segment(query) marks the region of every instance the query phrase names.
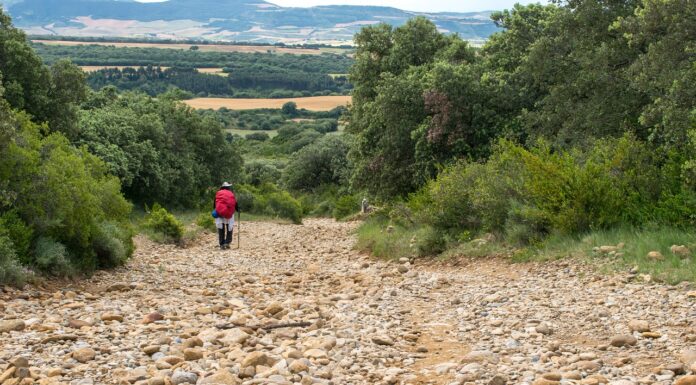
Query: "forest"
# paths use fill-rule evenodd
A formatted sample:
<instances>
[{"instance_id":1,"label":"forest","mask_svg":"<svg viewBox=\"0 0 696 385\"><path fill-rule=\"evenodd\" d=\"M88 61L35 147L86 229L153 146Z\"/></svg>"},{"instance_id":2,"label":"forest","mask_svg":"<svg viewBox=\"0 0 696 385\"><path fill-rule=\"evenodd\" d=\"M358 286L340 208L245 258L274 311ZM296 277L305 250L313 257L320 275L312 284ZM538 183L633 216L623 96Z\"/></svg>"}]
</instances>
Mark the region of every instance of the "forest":
<instances>
[{"instance_id":1,"label":"forest","mask_svg":"<svg viewBox=\"0 0 696 385\"><path fill-rule=\"evenodd\" d=\"M193 68L165 68L148 66L135 68L108 68L98 70L88 75L87 82L93 89L98 90L108 85L112 85L123 91L141 91L153 96L166 92L174 87L194 96L202 97L277 98L347 94L351 88L346 76L334 77L327 75L294 71L259 65L249 67L236 69L225 68L224 71L232 71L224 75L202 73Z\"/></svg>"},{"instance_id":2,"label":"forest","mask_svg":"<svg viewBox=\"0 0 696 385\"><path fill-rule=\"evenodd\" d=\"M1 123L0 128L0 281L18 280L27 270L64 275L118 265L132 253L131 235L140 228L131 219L135 213L152 208L148 223L171 225L179 238L182 225L166 210L187 210L201 213L200 226L208 226L211 188L224 179L233 181L245 212L298 222L308 215L366 219L358 231L358 247L391 258L442 255L511 255L513 259L550 258L577 254L595 256L601 245L629 244L625 250L613 256L626 265L664 281L694 280L696 266L675 256L669 245L696 247L696 83L696 4L680 0L593 1L570 0L547 5L531 4L492 14L501 31L477 49L455 35L443 34L428 19L418 17L397 28L382 24L365 27L355 37L356 57L209 53L167 50L31 46L5 15L0 16ZM165 72L156 66L238 68L229 74L258 65L316 75L348 72L353 102L349 108L314 114L289 103L280 110L232 111L195 111L180 103L185 87L123 90L109 82L89 84L84 73L64 56L78 64L149 65L138 77L158 77ZM364 196L375 208L368 217L355 215ZM255 80L276 88L278 79ZM649 250L659 251L661 258L646 258ZM309 92L307 83L298 84L297 92Z\"/></svg>"},{"instance_id":3,"label":"forest","mask_svg":"<svg viewBox=\"0 0 696 385\"><path fill-rule=\"evenodd\" d=\"M303 55L266 53L210 52L161 48L135 48L95 45L73 46L48 45L34 42L32 46L43 60L49 65L59 60L68 58L74 63L81 66L126 66L135 68L109 68L90 73L88 83L96 90L107 85L113 85L122 90L139 90L154 96L175 87L196 96L239 97L272 97L276 98L338 94L346 94L352 88L345 77L353 61L349 56L325 53L320 55ZM222 68L226 76L198 72L195 68Z\"/></svg>"}]
</instances>

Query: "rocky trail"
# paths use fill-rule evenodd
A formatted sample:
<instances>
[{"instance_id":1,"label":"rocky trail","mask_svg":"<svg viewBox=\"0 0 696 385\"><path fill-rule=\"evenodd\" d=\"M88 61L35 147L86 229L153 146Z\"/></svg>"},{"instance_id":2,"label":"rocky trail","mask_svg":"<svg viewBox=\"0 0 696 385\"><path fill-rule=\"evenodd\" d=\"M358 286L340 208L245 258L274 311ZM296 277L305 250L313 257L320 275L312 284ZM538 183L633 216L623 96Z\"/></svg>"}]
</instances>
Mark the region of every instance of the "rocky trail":
<instances>
[{"instance_id":1,"label":"rocky trail","mask_svg":"<svg viewBox=\"0 0 696 385\"><path fill-rule=\"evenodd\" d=\"M546 264L510 264L503 260L411 261L381 261L353 251L352 224L309 219L301 226L260 223L245 224L241 250L217 251L213 234L187 249L158 245L138 238L138 251L126 267L99 273L87 280L52 287L0 290L0 385L32 384L370 384L622 384L696 385L696 292L685 286L674 287L634 282L629 274L601 276L579 262L563 261Z\"/></svg>"}]
</instances>

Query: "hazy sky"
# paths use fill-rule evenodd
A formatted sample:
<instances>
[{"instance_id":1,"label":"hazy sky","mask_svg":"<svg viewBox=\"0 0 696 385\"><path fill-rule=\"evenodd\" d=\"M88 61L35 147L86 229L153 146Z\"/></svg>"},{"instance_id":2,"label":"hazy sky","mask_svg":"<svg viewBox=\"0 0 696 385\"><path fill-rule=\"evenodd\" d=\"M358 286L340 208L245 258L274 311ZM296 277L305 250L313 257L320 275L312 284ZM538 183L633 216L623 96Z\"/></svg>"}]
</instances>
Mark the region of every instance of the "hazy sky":
<instances>
[{"instance_id":1,"label":"hazy sky","mask_svg":"<svg viewBox=\"0 0 696 385\"><path fill-rule=\"evenodd\" d=\"M526 0L430 0L426 1L420 0L266 0L272 3L283 6L304 7L319 5L326 5L345 4L360 5L391 6L406 10L435 12L454 11L461 12L491 10L498 10L512 7L516 3L527 4L537 2L546 3L546 0L536 0L534 1ZM163 1L161 0L137 0L144 2Z\"/></svg>"}]
</instances>

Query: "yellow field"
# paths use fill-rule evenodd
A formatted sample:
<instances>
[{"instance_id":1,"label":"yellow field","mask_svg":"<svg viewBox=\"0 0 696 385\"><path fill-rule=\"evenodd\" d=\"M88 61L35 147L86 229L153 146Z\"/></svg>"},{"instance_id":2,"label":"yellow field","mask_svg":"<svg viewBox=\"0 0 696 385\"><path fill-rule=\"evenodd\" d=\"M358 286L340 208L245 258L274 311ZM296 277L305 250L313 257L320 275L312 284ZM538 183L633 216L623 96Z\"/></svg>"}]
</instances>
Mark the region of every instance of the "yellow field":
<instances>
[{"instance_id":1,"label":"yellow field","mask_svg":"<svg viewBox=\"0 0 696 385\"><path fill-rule=\"evenodd\" d=\"M144 66L139 66L81 66L79 67L85 72L95 72L99 70L106 69L118 69L122 70L125 68L139 68ZM196 68L197 71L201 73L218 75L223 76L227 76L227 73L223 72L223 68ZM158 66L163 70L170 68L166 66Z\"/></svg>"},{"instance_id":2,"label":"yellow field","mask_svg":"<svg viewBox=\"0 0 696 385\"><path fill-rule=\"evenodd\" d=\"M195 109L217 109L224 107L234 110L243 110L267 108L280 109L286 103L290 101L296 102L299 108L316 111L327 111L339 106L345 106L349 104L351 100L351 96L322 96L318 97L307 97L279 99L247 99L225 98L198 98L187 100L184 102Z\"/></svg>"},{"instance_id":3,"label":"yellow field","mask_svg":"<svg viewBox=\"0 0 696 385\"><path fill-rule=\"evenodd\" d=\"M106 69L117 69L122 70L125 68L138 68L143 66L80 66L81 69L85 72L95 72L99 70ZM170 68L171 67L159 66L163 70Z\"/></svg>"},{"instance_id":4,"label":"yellow field","mask_svg":"<svg viewBox=\"0 0 696 385\"><path fill-rule=\"evenodd\" d=\"M198 45L199 51L206 52L232 52L255 53L265 53L269 52L274 53L304 54L319 55L325 52L336 51L337 54L340 49L313 49L265 46L228 45L210 44ZM153 43L147 43L87 42L55 40L31 40L34 42L49 45L79 46L86 45L95 45L139 48L152 48L175 49L187 50L191 48L192 44L175 44Z\"/></svg>"}]
</instances>

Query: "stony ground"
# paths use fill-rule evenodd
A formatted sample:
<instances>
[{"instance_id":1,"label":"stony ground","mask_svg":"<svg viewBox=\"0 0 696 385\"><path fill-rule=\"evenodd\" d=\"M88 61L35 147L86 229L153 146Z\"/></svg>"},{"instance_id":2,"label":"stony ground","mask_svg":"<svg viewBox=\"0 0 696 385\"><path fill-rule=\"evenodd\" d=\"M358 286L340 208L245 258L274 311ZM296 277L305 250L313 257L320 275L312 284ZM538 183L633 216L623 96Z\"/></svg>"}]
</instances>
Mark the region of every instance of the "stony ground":
<instances>
[{"instance_id":1,"label":"stony ground","mask_svg":"<svg viewBox=\"0 0 696 385\"><path fill-rule=\"evenodd\" d=\"M310 384L627 384L696 384L696 293L687 287L673 287L634 282L631 275L602 276L575 262L515 265L499 260L461 260L441 262L378 261L352 250L354 224L309 219L303 226L258 223L245 225L241 250L216 251L212 234L186 250L138 239L138 252L126 268L99 273L87 281L0 293L0 384Z\"/></svg>"}]
</instances>

